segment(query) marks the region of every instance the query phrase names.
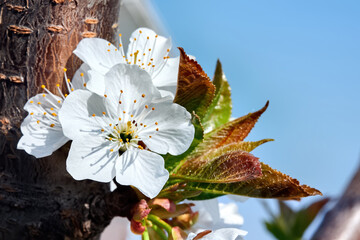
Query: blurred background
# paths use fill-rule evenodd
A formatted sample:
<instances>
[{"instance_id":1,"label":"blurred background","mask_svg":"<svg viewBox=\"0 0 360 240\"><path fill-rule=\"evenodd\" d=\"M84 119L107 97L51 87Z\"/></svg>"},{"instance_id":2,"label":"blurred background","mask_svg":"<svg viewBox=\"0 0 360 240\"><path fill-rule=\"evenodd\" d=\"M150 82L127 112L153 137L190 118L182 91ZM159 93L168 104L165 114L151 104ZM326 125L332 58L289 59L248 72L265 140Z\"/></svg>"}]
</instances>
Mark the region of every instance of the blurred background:
<instances>
[{"instance_id":1,"label":"blurred background","mask_svg":"<svg viewBox=\"0 0 360 240\"><path fill-rule=\"evenodd\" d=\"M182 46L188 54L194 55L207 74L212 78L215 68L216 60L220 59L225 73L232 89L233 117L238 117L259 109L269 100L270 105L246 140L259 140L265 138L274 138L275 142L267 143L252 152L263 162L297 179L302 183L317 188L326 196L338 199L359 165L360 134L360 1L339 1L325 0L312 1L262 0L252 1L238 0L216 1L210 0L184 1L153 0L153 1L128 0L122 2L128 6L123 8L119 26L124 36L129 36L134 29L141 26L151 27L160 34L173 39L173 47ZM260 201L266 201L274 208L276 201L270 200L250 199L243 203L238 203L239 210L245 220L243 227L248 233L246 240L273 239L267 232L262 221L269 218ZM295 210L321 198L311 197L298 202L294 201L288 202ZM321 214L305 233L305 239L309 239L321 220ZM226 198L220 199L224 202L230 201Z\"/></svg>"}]
</instances>

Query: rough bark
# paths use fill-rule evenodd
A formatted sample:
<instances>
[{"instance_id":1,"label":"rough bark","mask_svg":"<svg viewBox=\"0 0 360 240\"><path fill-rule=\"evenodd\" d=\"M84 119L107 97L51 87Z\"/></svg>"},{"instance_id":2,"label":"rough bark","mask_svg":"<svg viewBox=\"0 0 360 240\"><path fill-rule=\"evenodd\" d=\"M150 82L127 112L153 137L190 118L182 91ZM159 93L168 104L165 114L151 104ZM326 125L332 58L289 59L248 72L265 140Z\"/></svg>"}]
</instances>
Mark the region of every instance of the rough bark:
<instances>
[{"instance_id":1,"label":"rough bark","mask_svg":"<svg viewBox=\"0 0 360 240\"><path fill-rule=\"evenodd\" d=\"M315 233L312 239L315 240L355 240L360 239L360 172L360 165L355 174L344 193L340 199L337 203L325 216L321 224Z\"/></svg>"},{"instance_id":2,"label":"rough bark","mask_svg":"<svg viewBox=\"0 0 360 240\"><path fill-rule=\"evenodd\" d=\"M16 148L17 143L21 135L19 128L22 120L27 114L22 108L28 99L41 91L41 85L45 84L49 89L54 91L56 83L63 84L63 68L67 67L69 77L78 67L81 61L71 54L78 42L83 38L97 36L111 41L114 34L113 24L117 21L120 4L118 0L0 0L0 217L0 239L85 239L97 236L115 215L130 216L129 208L138 200L132 188L119 186L119 190L110 194L108 185L91 181L75 181L66 171L65 164L69 143L49 157L37 159Z\"/></svg>"}]
</instances>

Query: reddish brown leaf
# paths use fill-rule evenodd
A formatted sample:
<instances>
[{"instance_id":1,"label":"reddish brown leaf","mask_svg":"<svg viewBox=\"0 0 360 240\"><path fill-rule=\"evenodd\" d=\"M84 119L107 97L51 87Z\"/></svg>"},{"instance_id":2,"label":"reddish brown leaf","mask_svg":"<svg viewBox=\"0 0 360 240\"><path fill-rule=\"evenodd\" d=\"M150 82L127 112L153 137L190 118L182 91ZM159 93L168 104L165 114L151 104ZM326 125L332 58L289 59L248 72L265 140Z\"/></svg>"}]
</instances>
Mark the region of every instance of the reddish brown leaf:
<instances>
[{"instance_id":1,"label":"reddish brown leaf","mask_svg":"<svg viewBox=\"0 0 360 240\"><path fill-rule=\"evenodd\" d=\"M300 185L298 180L294 179L289 176L271 168L267 165L261 162L262 172L262 176L255 179L234 183L204 183L188 182L186 189L191 190L200 190L206 193L219 194L233 194L246 196L260 198L274 198L286 200L293 199L297 199L304 197L318 195L322 195L320 191L305 185Z\"/></svg>"},{"instance_id":2,"label":"reddish brown leaf","mask_svg":"<svg viewBox=\"0 0 360 240\"><path fill-rule=\"evenodd\" d=\"M215 87L207 75L202 69L200 65L194 60L189 58L183 49L179 47L180 53L180 61L179 70L177 91L175 97L174 102L179 104L183 106L190 112L194 112L202 119L211 103L214 97L215 91Z\"/></svg>"},{"instance_id":3,"label":"reddish brown leaf","mask_svg":"<svg viewBox=\"0 0 360 240\"><path fill-rule=\"evenodd\" d=\"M266 110L269 104L268 100L263 108L257 111L236 119L223 125L222 127L215 130L205 135L203 143L201 145L207 146L208 149L213 148L217 148L231 143L243 141L247 136L250 132L259 118ZM200 148L200 143L198 147Z\"/></svg>"},{"instance_id":4,"label":"reddish brown leaf","mask_svg":"<svg viewBox=\"0 0 360 240\"><path fill-rule=\"evenodd\" d=\"M178 168L176 172L171 175L171 177L179 178L197 182L218 183L228 183L249 180L261 176L261 165L257 158L242 149L242 143L233 143L217 149L211 149L201 156L194 158L189 158Z\"/></svg>"}]
</instances>

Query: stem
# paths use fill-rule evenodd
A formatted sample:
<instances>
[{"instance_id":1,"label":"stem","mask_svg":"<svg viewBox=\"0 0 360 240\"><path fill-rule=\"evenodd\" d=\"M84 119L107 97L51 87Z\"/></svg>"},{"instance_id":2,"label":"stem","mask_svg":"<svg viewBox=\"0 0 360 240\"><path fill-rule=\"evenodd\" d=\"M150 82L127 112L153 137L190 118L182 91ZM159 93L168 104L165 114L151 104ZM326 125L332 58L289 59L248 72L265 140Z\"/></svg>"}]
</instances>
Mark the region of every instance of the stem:
<instances>
[{"instance_id":1,"label":"stem","mask_svg":"<svg viewBox=\"0 0 360 240\"><path fill-rule=\"evenodd\" d=\"M154 224L152 227L152 228L159 236L162 240L168 240L168 238L164 232L163 229Z\"/></svg>"},{"instance_id":2,"label":"stem","mask_svg":"<svg viewBox=\"0 0 360 240\"><path fill-rule=\"evenodd\" d=\"M150 240L150 237L148 232L148 228L146 227L145 226L145 230L142 235L142 240Z\"/></svg>"},{"instance_id":3,"label":"stem","mask_svg":"<svg viewBox=\"0 0 360 240\"><path fill-rule=\"evenodd\" d=\"M150 214L147 216L148 220L149 220L158 226L166 230L169 235L170 237L172 233L172 227L164 221L158 217L154 215Z\"/></svg>"}]
</instances>

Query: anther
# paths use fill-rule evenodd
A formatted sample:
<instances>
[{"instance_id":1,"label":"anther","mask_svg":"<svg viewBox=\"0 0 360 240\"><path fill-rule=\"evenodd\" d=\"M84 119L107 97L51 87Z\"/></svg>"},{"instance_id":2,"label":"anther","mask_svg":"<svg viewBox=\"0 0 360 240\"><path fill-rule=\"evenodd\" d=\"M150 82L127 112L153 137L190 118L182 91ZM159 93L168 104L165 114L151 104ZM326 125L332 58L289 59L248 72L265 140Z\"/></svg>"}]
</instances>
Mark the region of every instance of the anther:
<instances>
[{"instance_id":1,"label":"anther","mask_svg":"<svg viewBox=\"0 0 360 240\"><path fill-rule=\"evenodd\" d=\"M45 85L41 85L41 88L45 89Z\"/></svg>"},{"instance_id":2,"label":"anther","mask_svg":"<svg viewBox=\"0 0 360 240\"><path fill-rule=\"evenodd\" d=\"M66 97L69 95L67 94L63 95Z\"/></svg>"},{"instance_id":3,"label":"anther","mask_svg":"<svg viewBox=\"0 0 360 240\"><path fill-rule=\"evenodd\" d=\"M158 125L158 122L155 122L155 125Z\"/></svg>"},{"instance_id":4,"label":"anther","mask_svg":"<svg viewBox=\"0 0 360 240\"><path fill-rule=\"evenodd\" d=\"M122 47L122 44L119 44L119 47ZM125 56L124 55L124 57L125 57Z\"/></svg>"},{"instance_id":5,"label":"anther","mask_svg":"<svg viewBox=\"0 0 360 240\"><path fill-rule=\"evenodd\" d=\"M52 113L53 116L57 116L57 114L56 113Z\"/></svg>"},{"instance_id":6,"label":"anther","mask_svg":"<svg viewBox=\"0 0 360 240\"><path fill-rule=\"evenodd\" d=\"M121 120L121 118L117 118L119 119L120 122Z\"/></svg>"},{"instance_id":7,"label":"anther","mask_svg":"<svg viewBox=\"0 0 360 240\"><path fill-rule=\"evenodd\" d=\"M58 103L61 103L60 99L59 101L58 99Z\"/></svg>"},{"instance_id":8,"label":"anther","mask_svg":"<svg viewBox=\"0 0 360 240\"><path fill-rule=\"evenodd\" d=\"M144 125L145 128L147 125Z\"/></svg>"},{"instance_id":9,"label":"anther","mask_svg":"<svg viewBox=\"0 0 360 240\"><path fill-rule=\"evenodd\" d=\"M145 94L142 94L143 99L145 96Z\"/></svg>"},{"instance_id":10,"label":"anther","mask_svg":"<svg viewBox=\"0 0 360 240\"><path fill-rule=\"evenodd\" d=\"M35 113L31 112L30 115L33 115Z\"/></svg>"},{"instance_id":11,"label":"anther","mask_svg":"<svg viewBox=\"0 0 360 240\"><path fill-rule=\"evenodd\" d=\"M104 129L101 129L101 132L104 132Z\"/></svg>"},{"instance_id":12,"label":"anther","mask_svg":"<svg viewBox=\"0 0 360 240\"><path fill-rule=\"evenodd\" d=\"M123 111L124 115L126 112L127 111Z\"/></svg>"},{"instance_id":13,"label":"anther","mask_svg":"<svg viewBox=\"0 0 360 240\"><path fill-rule=\"evenodd\" d=\"M138 39L134 38L134 42L135 41Z\"/></svg>"},{"instance_id":14,"label":"anther","mask_svg":"<svg viewBox=\"0 0 360 240\"><path fill-rule=\"evenodd\" d=\"M84 75L84 73L80 73L80 76L83 77Z\"/></svg>"},{"instance_id":15,"label":"anther","mask_svg":"<svg viewBox=\"0 0 360 240\"><path fill-rule=\"evenodd\" d=\"M39 122L41 121L37 120L37 124L41 123Z\"/></svg>"},{"instance_id":16,"label":"anther","mask_svg":"<svg viewBox=\"0 0 360 240\"><path fill-rule=\"evenodd\" d=\"M113 149L110 149L110 152L113 152Z\"/></svg>"},{"instance_id":17,"label":"anther","mask_svg":"<svg viewBox=\"0 0 360 240\"><path fill-rule=\"evenodd\" d=\"M110 126L112 126L111 122L109 125Z\"/></svg>"},{"instance_id":18,"label":"anther","mask_svg":"<svg viewBox=\"0 0 360 240\"><path fill-rule=\"evenodd\" d=\"M167 49L167 52L170 52L170 49Z\"/></svg>"},{"instance_id":19,"label":"anther","mask_svg":"<svg viewBox=\"0 0 360 240\"><path fill-rule=\"evenodd\" d=\"M105 93L104 95L105 99L107 96Z\"/></svg>"},{"instance_id":20,"label":"anther","mask_svg":"<svg viewBox=\"0 0 360 240\"><path fill-rule=\"evenodd\" d=\"M119 101L119 104L123 103L121 102L123 101Z\"/></svg>"},{"instance_id":21,"label":"anther","mask_svg":"<svg viewBox=\"0 0 360 240\"><path fill-rule=\"evenodd\" d=\"M136 101L138 100L134 100L134 103L138 102Z\"/></svg>"},{"instance_id":22,"label":"anther","mask_svg":"<svg viewBox=\"0 0 360 240\"><path fill-rule=\"evenodd\" d=\"M68 70L65 68L63 68L63 71L66 72Z\"/></svg>"},{"instance_id":23,"label":"anther","mask_svg":"<svg viewBox=\"0 0 360 240\"><path fill-rule=\"evenodd\" d=\"M83 85L85 88L87 84L85 83Z\"/></svg>"},{"instance_id":24,"label":"anther","mask_svg":"<svg viewBox=\"0 0 360 240\"><path fill-rule=\"evenodd\" d=\"M101 113L104 115L106 115L106 113L104 112Z\"/></svg>"},{"instance_id":25,"label":"anther","mask_svg":"<svg viewBox=\"0 0 360 240\"><path fill-rule=\"evenodd\" d=\"M145 108L148 109L148 105L145 105Z\"/></svg>"},{"instance_id":26,"label":"anther","mask_svg":"<svg viewBox=\"0 0 360 240\"><path fill-rule=\"evenodd\" d=\"M53 109L55 108L50 108L51 111L55 110Z\"/></svg>"},{"instance_id":27,"label":"anther","mask_svg":"<svg viewBox=\"0 0 360 240\"><path fill-rule=\"evenodd\" d=\"M33 101L30 101L30 103L33 103Z\"/></svg>"},{"instance_id":28,"label":"anther","mask_svg":"<svg viewBox=\"0 0 360 240\"><path fill-rule=\"evenodd\" d=\"M140 35L142 32L140 29L139 31Z\"/></svg>"},{"instance_id":29,"label":"anther","mask_svg":"<svg viewBox=\"0 0 360 240\"><path fill-rule=\"evenodd\" d=\"M50 127L54 127L55 125L56 124L51 124Z\"/></svg>"},{"instance_id":30,"label":"anther","mask_svg":"<svg viewBox=\"0 0 360 240\"><path fill-rule=\"evenodd\" d=\"M119 37L123 36L121 35L123 34L119 33Z\"/></svg>"},{"instance_id":31,"label":"anther","mask_svg":"<svg viewBox=\"0 0 360 240\"><path fill-rule=\"evenodd\" d=\"M120 90L121 93L123 93L123 90Z\"/></svg>"},{"instance_id":32,"label":"anther","mask_svg":"<svg viewBox=\"0 0 360 240\"><path fill-rule=\"evenodd\" d=\"M94 117L97 115L93 114L91 115Z\"/></svg>"},{"instance_id":33,"label":"anther","mask_svg":"<svg viewBox=\"0 0 360 240\"><path fill-rule=\"evenodd\" d=\"M156 131L159 131L159 128L156 128Z\"/></svg>"},{"instance_id":34,"label":"anther","mask_svg":"<svg viewBox=\"0 0 360 240\"><path fill-rule=\"evenodd\" d=\"M58 87L60 87L60 85L58 84L55 85Z\"/></svg>"},{"instance_id":35,"label":"anther","mask_svg":"<svg viewBox=\"0 0 360 240\"><path fill-rule=\"evenodd\" d=\"M44 97L47 95L43 94L41 95Z\"/></svg>"},{"instance_id":36,"label":"anther","mask_svg":"<svg viewBox=\"0 0 360 240\"><path fill-rule=\"evenodd\" d=\"M108 46L111 46L111 43L108 43Z\"/></svg>"},{"instance_id":37,"label":"anther","mask_svg":"<svg viewBox=\"0 0 360 240\"><path fill-rule=\"evenodd\" d=\"M135 115L131 115L131 119L133 116Z\"/></svg>"},{"instance_id":38,"label":"anther","mask_svg":"<svg viewBox=\"0 0 360 240\"><path fill-rule=\"evenodd\" d=\"M70 79L66 79L68 80L66 81L70 83L72 81Z\"/></svg>"},{"instance_id":39,"label":"anther","mask_svg":"<svg viewBox=\"0 0 360 240\"><path fill-rule=\"evenodd\" d=\"M42 102L37 102L38 105L42 104L40 103Z\"/></svg>"},{"instance_id":40,"label":"anther","mask_svg":"<svg viewBox=\"0 0 360 240\"><path fill-rule=\"evenodd\" d=\"M106 50L109 52L110 52L110 49Z\"/></svg>"},{"instance_id":41,"label":"anther","mask_svg":"<svg viewBox=\"0 0 360 240\"><path fill-rule=\"evenodd\" d=\"M152 136L149 136L149 138L152 138Z\"/></svg>"},{"instance_id":42,"label":"anther","mask_svg":"<svg viewBox=\"0 0 360 240\"><path fill-rule=\"evenodd\" d=\"M74 88L71 88L71 91L74 91Z\"/></svg>"},{"instance_id":43,"label":"anther","mask_svg":"<svg viewBox=\"0 0 360 240\"><path fill-rule=\"evenodd\" d=\"M153 110L155 110L154 106L152 109Z\"/></svg>"},{"instance_id":44,"label":"anther","mask_svg":"<svg viewBox=\"0 0 360 240\"><path fill-rule=\"evenodd\" d=\"M149 36L147 38L149 41Z\"/></svg>"},{"instance_id":45,"label":"anther","mask_svg":"<svg viewBox=\"0 0 360 240\"><path fill-rule=\"evenodd\" d=\"M44 112L43 114L46 115L48 113Z\"/></svg>"}]
</instances>

